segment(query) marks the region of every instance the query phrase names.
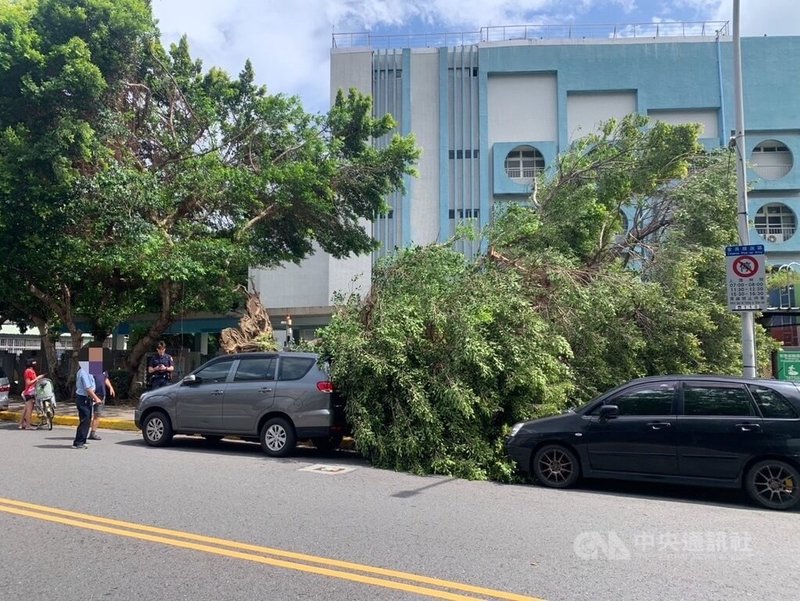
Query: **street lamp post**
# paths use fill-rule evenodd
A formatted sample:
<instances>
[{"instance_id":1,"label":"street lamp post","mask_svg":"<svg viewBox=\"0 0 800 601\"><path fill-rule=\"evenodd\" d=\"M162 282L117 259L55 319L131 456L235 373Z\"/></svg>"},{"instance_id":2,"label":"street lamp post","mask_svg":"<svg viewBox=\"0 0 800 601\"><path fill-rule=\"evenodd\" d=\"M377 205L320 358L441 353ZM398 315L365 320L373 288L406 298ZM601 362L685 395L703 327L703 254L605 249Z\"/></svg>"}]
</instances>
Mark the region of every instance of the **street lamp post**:
<instances>
[{"instance_id":1,"label":"street lamp post","mask_svg":"<svg viewBox=\"0 0 800 601\"><path fill-rule=\"evenodd\" d=\"M741 245L750 245L748 214L748 205L746 171L745 165L746 157L741 52L740 25L740 0L733 0L733 55L734 63L733 67L734 83L735 117L736 127L734 141L737 163L738 216L737 223L739 236ZM754 315L752 311L747 311L741 313L742 321L743 376L747 378L756 378L755 340L754 335Z\"/></svg>"}]
</instances>

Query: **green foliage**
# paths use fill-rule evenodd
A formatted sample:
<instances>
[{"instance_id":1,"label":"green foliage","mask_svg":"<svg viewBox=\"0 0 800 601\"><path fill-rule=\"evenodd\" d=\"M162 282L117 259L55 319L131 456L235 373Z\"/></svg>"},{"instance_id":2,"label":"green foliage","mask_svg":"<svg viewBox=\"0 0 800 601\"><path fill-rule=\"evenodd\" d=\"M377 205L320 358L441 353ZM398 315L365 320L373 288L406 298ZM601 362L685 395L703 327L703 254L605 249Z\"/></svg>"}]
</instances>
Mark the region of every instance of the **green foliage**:
<instances>
[{"instance_id":1,"label":"green foliage","mask_svg":"<svg viewBox=\"0 0 800 601\"><path fill-rule=\"evenodd\" d=\"M115 404L123 400L129 399L130 386L133 376L128 370L122 369L115 369L108 372L109 380L110 380L116 394L115 397L107 397L107 403L111 404Z\"/></svg>"},{"instance_id":2,"label":"green foliage","mask_svg":"<svg viewBox=\"0 0 800 601\"><path fill-rule=\"evenodd\" d=\"M409 249L377 270L371 296L363 303L352 297L322 332L322 350L332 361L332 377L347 398L347 409L359 450L375 465L421 473L451 474L469 478L510 479L514 470L503 454L502 441L510 423L557 410L564 405L569 379L565 361L570 354L567 346L537 314L524 296L516 273L498 269L490 263L467 264L463 256L443 246Z\"/></svg>"},{"instance_id":3,"label":"green foliage","mask_svg":"<svg viewBox=\"0 0 800 601\"><path fill-rule=\"evenodd\" d=\"M79 339L76 314L89 321L92 332L103 333L135 314L157 314L131 356L132 371L146 348L182 313L193 311L227 312L236 299L235 288L246 281L248 267L301 261L317 245L337 258L372 251L376 244L360 223L385 211L384 197L401 187L419 153L412 138L393 135L395 124L390 117L373 118L370 98L353 91L339 96L329 115L308 115L297 98L268 94L264 87L254 85L254 70L249 60L236 78L215 67L207 71L191 57L186 37L166 50L160 43L149 0L31 0L0 4L0 202L0 250L7 258L13 288L0 291L0 312L41 316L48 321L59 320Z\"/></svg>"},{"instance_id":4,"label":"green foliage","mask_svg":"<svg viewBox=\"0 0 800 601\"><path fill-rule=\"evenodd\" d=\"M686 176L690 158L700 150L697 139L698 125L670 126L659 122L650 124L644 116L630 115L618 122L610 120L599 134L590 135L575 142L570 151L560 157L552 177L541 181L534 206L539 218L547 227L537 229L532 243L540 247L556 249L567 257L574 257L588 265L602 259L600 255L621 230L620 209L633 203L646 202L668 182Z\"/></svg>"},{"instance_id":5,"label":"green foliage","mask_svg":"<svg viewBox=\"0 0 800 601\"><path fill-rule=\"evenodd\" d=\"M698 127L654 124L635 116L607 124L600 135L580 141L558 161L558 169L540 181L531 202L496 207L494 223L485 233L489 252L472 264L445 246L408 249L376 270L368 299L345 298L330 325L322 331L322 350L332 361L334 381L347 397L347 409L359 450L375 465L414 472L509 480L514 474L503 452L503 437L513 422L580 404L628 380L649 375L673 373L741 373L740 318L727 310L723 246L736 242L736 195L733 165L725 152L705 154L697 143ZM758 327L758 361L763 370L776 344ZM630 215L629 232L623 231L621 209Z\"/></svg>"}]
</instances>

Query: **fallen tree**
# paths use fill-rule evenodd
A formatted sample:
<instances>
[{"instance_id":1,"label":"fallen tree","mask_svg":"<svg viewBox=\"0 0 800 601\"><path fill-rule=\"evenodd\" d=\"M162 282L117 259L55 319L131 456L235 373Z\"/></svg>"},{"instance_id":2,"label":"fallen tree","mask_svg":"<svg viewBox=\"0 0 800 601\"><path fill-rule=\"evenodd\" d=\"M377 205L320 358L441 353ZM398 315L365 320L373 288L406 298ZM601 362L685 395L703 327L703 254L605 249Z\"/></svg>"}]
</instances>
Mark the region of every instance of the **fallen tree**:
<instances>
[{"instance_id":1,"label":"fallen tree","mask_svg":"<svg viewBox=\"0 0 800 601\"><path fill-rule=\"evenodd\" d=\"M239 328L226 328L221 332L220 345L224 352L229 354L242 352L271 351L277 350L277 344L273 335L273 329L266 310L261 302L259 293L255 291L246 291L243 287L239 287L246 294L245 312L239 322Z\"/></svg>"}]
</instances>

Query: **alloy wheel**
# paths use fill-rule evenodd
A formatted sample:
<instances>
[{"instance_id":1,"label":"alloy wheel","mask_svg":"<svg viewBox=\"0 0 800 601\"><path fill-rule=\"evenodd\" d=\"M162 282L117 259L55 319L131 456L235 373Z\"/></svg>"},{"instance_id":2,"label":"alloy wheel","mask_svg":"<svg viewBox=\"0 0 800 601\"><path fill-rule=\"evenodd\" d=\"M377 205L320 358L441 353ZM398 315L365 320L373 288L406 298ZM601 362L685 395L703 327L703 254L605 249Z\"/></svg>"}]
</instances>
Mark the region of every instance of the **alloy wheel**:
<instances>
[{"instance_id":1,"label":"alloy wheel","mask_svg":"<svg viewBox=\"0 0 800 601\"><path fill-rule=\"evenodd\" d=\"M149 420L146 427L146 432L149 440L155 442L159 441L162 437L164 432L164 428L163 421L158 418L154 418Z\"/></svg>"},{"instance_id":2,"label":"alloy wheel","mask_svg":"<svg viewBox=\"0 0 800 601\"><path fill-rule=\"evenodd\" d=\"M155 411L146 417L142 425L142 434L145 441L148 445L158 447L169 445L173 437L173 432L171 423L166 414L161 411Z\"/></svg>"},{"instance_id":3,"label":"alloy wheel","mask_svg":"<svg viewBox=\"0 0 800 601\"><path fill-rule=\"evenodd\" d=\"M788 465L779 461L766 461L756 465L751 472L749 479L749 489L754 499L763 506L776 509L787 509L800 502L800 483L797 479L797 472Z\"/></svg>"},{"instance_id":4,"label":"alloy wheel","mask_svg":"<svg viewBox=\"0 0 800 601\"><path fill-rule=\"evenodd\" d=\"M532 467L535 478L547 487L566 488L576 483L580 474L580 468L577 457L571 450L561 445L554 444L542 447L535 454Z\"/></svg>"},{"instance_id":5,"label":"alloy wheel","mask_svg":"<svg viewBox=\"0 0 800 601\"><path fill-rule=\"evenodd\" d=\"M273 424L266 430L265 437L265 445L273 452L279 452L286 446L287 438L287 433L284 427L279 424Z\"/></svg>"},{"instance_id":6,"label":"alloy wheel","mask_svg":"<svg viewBox=\"0 0 800 601\"><path fill-rule=\"evenodd\" d=\"M545 454L539 461L542 474L545 475L546 479L555 483L559 483L567 481L573 472L574 466L570 458L565 455L562 451L555 449Z\"/></svg>"},{"instance_id":7,"label":"alloy wheel","mask_svg":"<svg viewBox=\"0 0 800 601\"><path fill-rule=\"evenodd\" d=\"M263 451L268 455L274 457L284 457L291 453L295 447L296 443L296 436L291 422L282 417L273 417L263 425L260 434L260 440Z\"/></svg>"}]
</instances>

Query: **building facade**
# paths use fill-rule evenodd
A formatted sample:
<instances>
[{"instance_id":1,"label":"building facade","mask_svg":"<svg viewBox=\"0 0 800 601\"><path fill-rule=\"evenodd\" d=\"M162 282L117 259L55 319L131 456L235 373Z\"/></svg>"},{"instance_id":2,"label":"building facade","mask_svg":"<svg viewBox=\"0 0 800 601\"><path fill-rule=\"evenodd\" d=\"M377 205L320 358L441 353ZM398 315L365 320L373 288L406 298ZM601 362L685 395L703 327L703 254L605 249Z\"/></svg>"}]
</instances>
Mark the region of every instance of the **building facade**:
<instances>
[{"instance_id":1,"label":"building facade","mask_svg":"<svg viewBox=\"0 0 800 601\"><path fill-rule=\"evenodd\" d=\"M335 34L331 58L331 98L340 89L356 88L372 97L376 114L392 113L402 134L413 133L422 151L417 178L408 179L405 192L389 197L390 213L367 226L382 246L373 256L337 261L320 252L299 266L269 271L255 270L251 273L265 303L277 312L302 314L308 329L326 322L333 292L367 291L373 262L401 247L443 241L453 236L458 223L471 218L481 227L491 222L493 209L503 202L525 200L532 192L533 175L549 168L576 138L595 132L601 122L636 112L671 124L700 123L706 148L727 147L734 133L733 46L727 23L674 24L609 28L495 27L464 34L382 37L351 34ZM793 157L800 154L800 37L759 37L742 39L743 70L751 243L764 243L770 265L800 265L800 235L796 235L800 202L800 171ZM478 251L472 242L460 242L460 250L469 255ZM789 292L786 305L797 304Z\"/></svg>"}]
</instances>

